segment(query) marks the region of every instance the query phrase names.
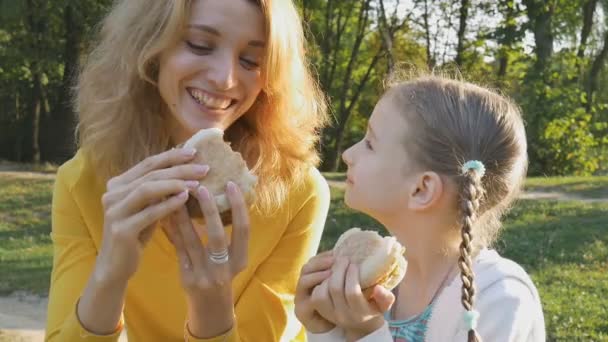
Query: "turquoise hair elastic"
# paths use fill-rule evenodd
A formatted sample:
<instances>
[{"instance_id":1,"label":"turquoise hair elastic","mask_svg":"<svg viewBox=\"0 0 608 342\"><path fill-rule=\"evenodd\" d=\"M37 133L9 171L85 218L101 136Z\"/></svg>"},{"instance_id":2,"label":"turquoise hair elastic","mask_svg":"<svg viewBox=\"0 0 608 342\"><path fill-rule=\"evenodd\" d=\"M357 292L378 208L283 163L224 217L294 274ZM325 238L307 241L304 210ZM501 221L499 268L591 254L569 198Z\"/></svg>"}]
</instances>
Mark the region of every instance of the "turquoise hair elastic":
<instances>
[{"instance_id":1,"label":"turquoise hair elastic","mask_svg":"<svg viewBox=\"0 0 608 342\"><path fill-rule=\"evenodd\" d=\"M479 312L475 310L470 310L472 311L465 311L463 317L465 324L467 330L475 330L477 327L478 320L479 316Z\"/></svg>"},{"instance_id":2,"label":"turquoise hair elastic","mask_svg":"<svg viewBox=\"0 0 608 342\"><path fill-rule=\"evenodd\" d=\"M484 176L486 170L484 165L481 161L475 160L468 160L462 167L462 172L463 174L467 173L471 169L476 171L480 177L480 178Z\"/></svg>"}]
</instances>

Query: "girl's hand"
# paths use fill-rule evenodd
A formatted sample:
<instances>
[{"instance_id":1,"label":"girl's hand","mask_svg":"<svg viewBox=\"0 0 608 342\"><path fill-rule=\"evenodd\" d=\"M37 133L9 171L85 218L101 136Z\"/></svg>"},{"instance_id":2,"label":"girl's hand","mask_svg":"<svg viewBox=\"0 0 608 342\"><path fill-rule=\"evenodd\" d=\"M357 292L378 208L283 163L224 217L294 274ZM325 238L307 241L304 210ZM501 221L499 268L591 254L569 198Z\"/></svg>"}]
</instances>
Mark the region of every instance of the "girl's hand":
<instances>
[{"instance_id":1,"label":"girl's hand","mask_svg":"<svg viewBox=\"0 0 608 342\"><path fill-rule=\"evenodd\" d=\"M147 158L124 173L109 180L107 184L107 191L102 197L104 212L104 228L102 244L94 272L94 278L106 284L126 284L138 267L143 248L151 237L157 222L183 205L189 196L187 190L196 187L198 182L188 180L199 179L207 174L208 166L185 164L192 160L195 150L174 149Z\"/></svg>"},{"instance_id":2,"label":"girl's hand","mask_svg":"<svg viewBox=\"0 0 608 342\"><path fill-rule=\"evenodd\" d=\"M231 205L233 228L230 244L227 240L222 222L214 200L204 187L198 188L197 195L205 220L205 225L208 242L206 246L201 242L201 237L193 226L185 206L181 207L172 217L173 226L165 228L165 232L174 246L180 264L181 282L186 294L189 313L188 329L194 336L204 338L216 336L226 332L232 327L234 319L234 306L232 292L232 281L247 265L249 233L249 221L248 208L242 195L235 183L229 182L226 192Z\"/></svg>"},{"instance_id":3,"label":"girl's hand","mask_svg":"<svg viewBox=\"0 0 608 342\"><path fill-rule=\"evenodd\" d=\"M310 259L302 268L296 290L295 299L295 312L296 316L305 327L309 331L313 333L323 333L329 331L335 327L335 325L321 316L315 309L311 297L314 288L328 278L331 274L331 267L333 263L333 256L331 250L319 254Z\"/></svg>"},{"instance_id":4,"label":"girl's hand","mask_svg":"<svg viewBox=\"0 0 608 342\"><path fill-rule=\"evenodd\" d=\"M331 277L313 290L312 297L313 305L322 316L345 330L349 340L361 338L380 328L385 322L383 314L394 302L394 295L381 286L376 286L373 291L373 301L368 301L363 294L359 282L359 271L356 264L350 264L347 258L339 258L333 268Z\"/></svg>"}]
</instances>

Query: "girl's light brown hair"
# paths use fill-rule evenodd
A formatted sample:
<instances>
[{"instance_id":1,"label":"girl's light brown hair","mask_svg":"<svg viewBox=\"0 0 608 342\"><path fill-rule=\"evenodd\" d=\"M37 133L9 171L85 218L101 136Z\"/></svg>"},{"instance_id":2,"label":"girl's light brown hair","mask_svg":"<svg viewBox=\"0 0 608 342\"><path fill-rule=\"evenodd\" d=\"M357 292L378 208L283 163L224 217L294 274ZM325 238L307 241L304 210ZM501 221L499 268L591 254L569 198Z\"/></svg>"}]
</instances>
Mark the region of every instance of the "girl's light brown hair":
<instances>
[{"instance_id":1,"label":"girl's light brown hair","mask_svg":"<svg viewBox=\"0 0 608 342\"><path fill-rule=\"evenodd\" d=\"M105 181L125 171L147 157L170 148L171 143L166 123L169 110L161 98L156 85L159 54L181 39L193 0L118 0L101 24L98 39L83 65L75 92L75 105L80 118L77 130L79 145L90 159L100 178ZM225 135L235 149L240 151L261 180L256 193L258 208L267 212L277 207L286 196L290 185L301 183L307 170L320 162L316 146L321 128L327 123L325 99L310 71L305 56L305 42L300 19L292 1L250 0L259 7L265 18L267 49L262 68L265 84L253 107L227 130Z\"/></svg>"},{"instance_id":2,"label":"girl's light brown hair","mask_svg":"<svg viewBox=\"0 0 608 342\"><path fill-rule=\"evenodd\" d=\"M527 146L524 126L518 107L507 98L487 89L468 83L439 76L424 76L408 81L402 81L393 77L387 94L401 110L409 128L404 136L404 145L423 168L434 171L458 185L460 195L458 200L461 216L461 237L459 265L463 284L461 303L467 311L473 310L475 290L472 258L481 248L489 246L495 239L500 223L499 219L515 198L525 177L527 166ZM463 164L473 160L481 161L485 167L485 175L475 168L463 170ZM475 341L479 338L472 328L468 336L468 341Z\"/></svg>"}]
</instances>

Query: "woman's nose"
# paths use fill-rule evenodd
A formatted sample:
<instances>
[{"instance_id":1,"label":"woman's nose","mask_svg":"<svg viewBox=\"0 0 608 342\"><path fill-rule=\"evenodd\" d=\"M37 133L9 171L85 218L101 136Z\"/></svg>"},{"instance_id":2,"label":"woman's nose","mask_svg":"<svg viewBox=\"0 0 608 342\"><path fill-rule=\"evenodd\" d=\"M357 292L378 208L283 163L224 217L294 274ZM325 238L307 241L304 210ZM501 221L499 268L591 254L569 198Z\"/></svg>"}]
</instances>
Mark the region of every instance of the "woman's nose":
<instances>
[{"instance_id":1,"label":"woman's nose","mask_svg":"<svg viewBox=\"0 0 608 342\"><path fill-rule=\"evenodd\" d=\"M220 56L213 61L213 65L210 66L208 73L208 78L211 84L215 89L220 90L227 90L233 88L236 84L236 69L237 67L234 62L234 58L226 56Z\"/></svg>"}]
</instances>

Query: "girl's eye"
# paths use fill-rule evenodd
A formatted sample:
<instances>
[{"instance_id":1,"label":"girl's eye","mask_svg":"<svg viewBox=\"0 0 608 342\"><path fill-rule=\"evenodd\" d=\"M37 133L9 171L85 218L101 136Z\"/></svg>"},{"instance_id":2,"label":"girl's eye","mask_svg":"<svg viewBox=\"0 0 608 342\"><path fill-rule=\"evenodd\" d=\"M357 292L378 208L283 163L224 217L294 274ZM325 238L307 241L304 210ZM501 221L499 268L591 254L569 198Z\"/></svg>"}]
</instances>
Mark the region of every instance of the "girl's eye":
<instances>
[{"instance_id":1,"label":"girl's eye","mask_svg":"<svg viewBox=\"0 0 608 342\"><path fill-rule=\"evenodd\" d=\"M373 150L372 146L370 141L366 139L365 141L365 145L369 150Z\"/></svg>"},{"instance_id":2,"label":"girl's eye","mask_svg":"<svg viewBox=\"0 0 608 342\"><path fill-rule=\"evenodd\" d=\"M205 53L210 51L211 49L210 47L202 45L196 45L189 41L185 41L189 48L190 48L195 51Z\"/></svg>"}]
</instances>

